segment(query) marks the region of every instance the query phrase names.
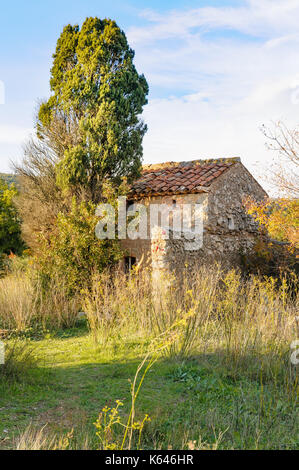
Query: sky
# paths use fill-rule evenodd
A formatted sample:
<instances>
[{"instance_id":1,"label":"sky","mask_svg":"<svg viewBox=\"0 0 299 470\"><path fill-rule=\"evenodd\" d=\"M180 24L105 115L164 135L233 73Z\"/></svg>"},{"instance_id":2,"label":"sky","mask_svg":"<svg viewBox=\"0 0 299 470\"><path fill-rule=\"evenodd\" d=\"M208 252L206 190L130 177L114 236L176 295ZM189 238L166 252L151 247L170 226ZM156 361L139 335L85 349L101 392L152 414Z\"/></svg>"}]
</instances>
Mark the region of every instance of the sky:
<instances>
[{"instance_id":1,"label":"sky","mask_svg":"<svg viewBox=\"0 0 299 470\"><path fill-rule=\"evenodd\" d=\"M87 16L107 17L114 19L125 32L130 45L136 51L135 64L139 73L144 73L150 86L149 102L144 110L143 117L149 129L144 141L144 163L150 163L239 156L247 167L261 183L261 174L266 172L274 155L265 146L265 138L259 128L263 125L270 126L279 119L292 128L299 122L299 0L188 0L184 1L104 0L26 0L1 0L0 53L0 172L11 172L11 162L22 158L22 146L34 131L34 119L38 102L49 97L49 73L57 39L66 23L81 24Z\"/></svg>"}]
</instances>

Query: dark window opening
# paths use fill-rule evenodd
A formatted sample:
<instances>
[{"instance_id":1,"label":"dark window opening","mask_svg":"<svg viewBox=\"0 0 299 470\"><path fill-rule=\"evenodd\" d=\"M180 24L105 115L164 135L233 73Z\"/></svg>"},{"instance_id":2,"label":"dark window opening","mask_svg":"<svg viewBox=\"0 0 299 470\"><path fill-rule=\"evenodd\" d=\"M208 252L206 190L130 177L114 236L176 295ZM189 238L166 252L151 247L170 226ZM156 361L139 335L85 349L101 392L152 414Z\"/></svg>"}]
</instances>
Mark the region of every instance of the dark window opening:
<instances>
[{"instance_id":1,"label":"dark window opening","mask_svg":"<svg viewBox=\"0 0 299 470\"><path fill-rule=\"evenodd\" d=\"M130 272L136 263L136 259L135 257L127 256L129 257L125 257L124 262L125 260L125 272L128 273Z\"/></svg>"},{"instance_id":2,"label":"dark window opening","mask_svg":"<svg viewBox=\"0 0 299 470\"><path fill-rule=\"evenodd\" d=\"M133 200L127 200L126 205L127 212L134 204L136 202Z\"/></svg>"}]
</instances>

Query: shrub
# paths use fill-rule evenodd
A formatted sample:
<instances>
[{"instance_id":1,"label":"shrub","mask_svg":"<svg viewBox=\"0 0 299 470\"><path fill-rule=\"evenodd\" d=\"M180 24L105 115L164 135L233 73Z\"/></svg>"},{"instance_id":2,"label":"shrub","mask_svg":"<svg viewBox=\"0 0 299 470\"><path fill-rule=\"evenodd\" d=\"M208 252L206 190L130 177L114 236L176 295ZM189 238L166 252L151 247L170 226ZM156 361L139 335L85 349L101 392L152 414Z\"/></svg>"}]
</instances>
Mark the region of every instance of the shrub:
<instances>
[{"instance_id":1,"label":"shrub","mask_svg":"<svg viewBox=\"0 0 299 470\"><path fill-rule=\"evenodd\" d=\"M298 261L299 235L299 201L293 198L267 199L259 203L254 200L249 198L245 203L248 213L259 223L260 236L255 245L252 255L243 255L244 265L249 272L258 272L267 275L274 275L279 276L280 272L290 271L299 269Z\"/></svg>"},{"instance_id":2,"label":"shrub","mask_svg":"<svg viewBox=\"0 0 299 470\"><path fill-rule=\"evenodd\" d=\"M45 288L52 278L56 276L63 280L66 293L71 295L85 288L89 288L91 277L93 272L101 272L120 258L121 252L118 243L113 240L100 240L96 238L95 229L99 219L95 216L96 207L91 203L78 203L73 199L72 206L69 214L59 213L57 221L57 228L51 236L49 240L45 239L43 249L36 260L39 271L44 280Z\"/></svg>"}]
</instances>

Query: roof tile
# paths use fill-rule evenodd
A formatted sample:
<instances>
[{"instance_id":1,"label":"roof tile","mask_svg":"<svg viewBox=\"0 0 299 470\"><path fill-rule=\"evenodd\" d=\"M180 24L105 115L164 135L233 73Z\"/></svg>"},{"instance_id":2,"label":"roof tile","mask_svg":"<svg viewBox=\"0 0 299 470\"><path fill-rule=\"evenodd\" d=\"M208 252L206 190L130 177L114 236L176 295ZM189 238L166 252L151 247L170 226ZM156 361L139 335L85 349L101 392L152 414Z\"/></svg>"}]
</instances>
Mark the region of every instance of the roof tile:
<instances>
[{"instance_id":1,"label":"roof tile","mask_svg":"<svg viewBox=\"0 0 299 470\"><path fill-rule=\"evenodd\" d=\"M230 159L200 160L186 162L171 162L154 165L145 165L140 178L134 182L131 188L130 195L139 197L143 194L157 194L162 195L169 192L174 192L178 194L184 192L202 192L204 187L208 188L214 180L222 174L235 163L240 162L239 158Z\"/></svg>"}]
</instances>

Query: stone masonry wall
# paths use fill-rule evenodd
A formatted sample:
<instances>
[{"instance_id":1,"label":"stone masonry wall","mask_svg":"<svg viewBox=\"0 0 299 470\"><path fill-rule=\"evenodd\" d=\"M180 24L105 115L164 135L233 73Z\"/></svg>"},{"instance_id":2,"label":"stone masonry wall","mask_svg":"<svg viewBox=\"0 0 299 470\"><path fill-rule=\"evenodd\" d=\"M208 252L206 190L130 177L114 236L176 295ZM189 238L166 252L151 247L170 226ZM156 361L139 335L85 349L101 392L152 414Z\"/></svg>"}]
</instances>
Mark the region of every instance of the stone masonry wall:
<instances>
[{"instance_id":1,"label":"stone masonry wall","mask_svg":"<svg viewBox=\"0 0 299 470\"><path fill-rule=\"evenodd\" d=\"M267 195L261 187L241 163L237 163L217 179L211 186L208 193L150 197L140 201L148 207L151 204L160 204L164 203L171 206L175 200L178 207L183 204L192 204L201 203L203 208L202 216L203 220L203 244L201 248L193 250L186 249L188 242L187 238L176 239L174 232L170 230L170 237L167 241L163 239L163 230L157 230L150 240L150 227L148 219L148 240L123 240L122 246L130 256L135 256L138 262L142 259L145 265L152 266L154 271L179 271L186 266L191 269L201 265L218 261L227 266L235 266L240 264L242 254L251 251L257 236L257 225L246 212L243 205L244 198L251 196L258 200L262 200Z\"/></svg>"},{"instance_id":2,"label":"stone masonry wall","mask_svg":"<svg viewBox=\"0 0 299 470\"><path fill-rule=\"evenodd\" d=\"M240 253L248 253L252 248L256 240L258 230L258 226L251 216L247 214L244 205L244 199L251 196L260 201L268 195L241 163L237 163L228 171L219 177L211 186L208 203L208 222L205 227L205 250L207 258L220 260L224 264L231 265L240 264Z\"/></svg>"},{"instance_id":3,"label":"stone masonry wall","mask_svg":"<svg viewBox=\"0 0 299 470\"><path fill-rule=\"evenodd\" d=\"M167 196L155 196L144 198L138 202L145 205L148 209L148 215L149 213L149 206L152 204L165 204L169 207L173 206L174 200L178 209L184 204L188 204L192 205L200 203L205 209L204 218L206 223L207 219L207 210L208 198L207 194L203 193L201 194L191 194ZM150 217L148 217L147 226L147 232L148 240L141 239L133 240L127 239L121 241L121 245L127 256L134 256L138 264L141 260L145 266L151 266L152 262L152 238L150 222Z\"/></svg>"}]
</instances>

